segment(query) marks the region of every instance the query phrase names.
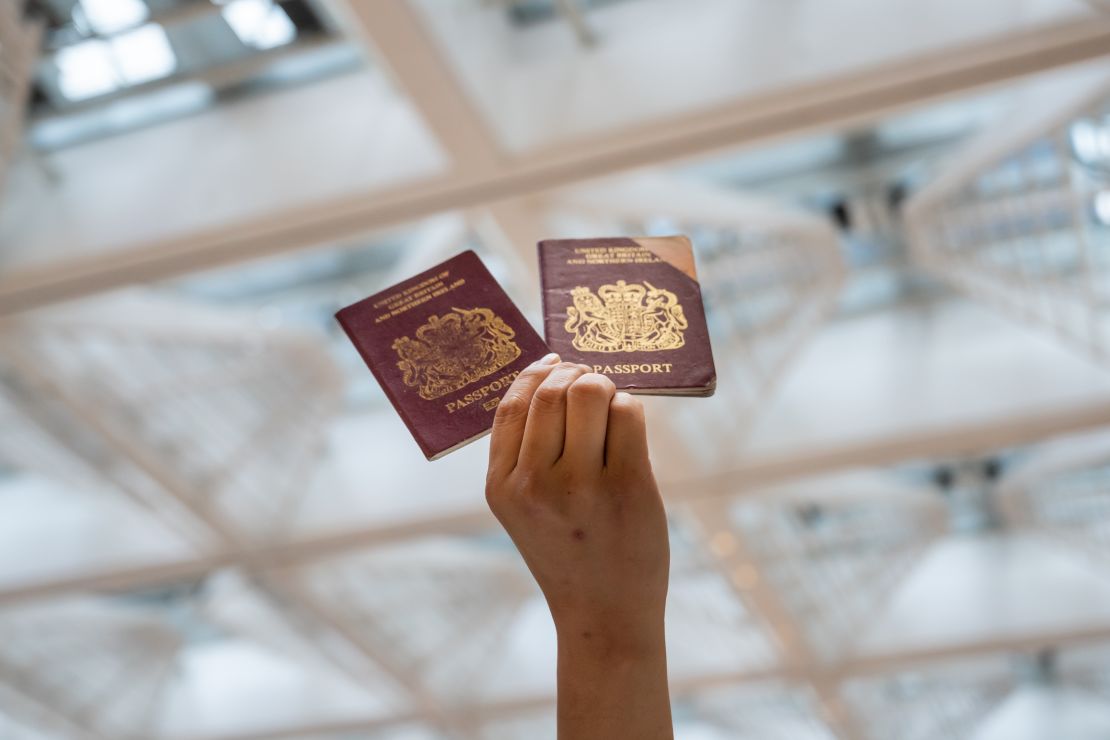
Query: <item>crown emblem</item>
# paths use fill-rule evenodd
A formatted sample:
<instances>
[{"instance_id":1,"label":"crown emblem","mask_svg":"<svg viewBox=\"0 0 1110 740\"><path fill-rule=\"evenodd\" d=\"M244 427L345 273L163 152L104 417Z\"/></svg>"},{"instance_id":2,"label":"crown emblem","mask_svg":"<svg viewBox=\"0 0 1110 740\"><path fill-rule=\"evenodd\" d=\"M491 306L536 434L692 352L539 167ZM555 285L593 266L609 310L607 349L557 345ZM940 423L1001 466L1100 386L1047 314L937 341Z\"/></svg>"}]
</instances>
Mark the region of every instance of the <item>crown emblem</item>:
<instances>
[{"instance_id":1,"label":"crown emblem","mask_svg":"<svg viewBox=\"0 0 1110 740\"><path fill-rule=\"evenodd\" d=\"M462 388L504 367L519 357L522 351L513 340L515 331L490 309L478 307L469 310L454 308L454 312L439 316L433 315L415 331L415 339L407 336L396 339L392 345L399 358L396 366L403 372L403 382L410 387L417 387L420 398L432 400Z\"/></svg>"},{"instance_id":2,"label":"crown emblem","mask_svg":"<svg viewBox=\"0 0 1110 740\"><path fill-rule=\"evenodd\" d=\"M579 286L572 290L573 305L567 308L566 331L574 335L573 346L580 351L599 352L645 352L677 349L684 346L683 331L689 326L675 294L646 282L629 284L621 280L614 284L601 285L596 295L587 287Z\"/></svg>"}]
</instances>

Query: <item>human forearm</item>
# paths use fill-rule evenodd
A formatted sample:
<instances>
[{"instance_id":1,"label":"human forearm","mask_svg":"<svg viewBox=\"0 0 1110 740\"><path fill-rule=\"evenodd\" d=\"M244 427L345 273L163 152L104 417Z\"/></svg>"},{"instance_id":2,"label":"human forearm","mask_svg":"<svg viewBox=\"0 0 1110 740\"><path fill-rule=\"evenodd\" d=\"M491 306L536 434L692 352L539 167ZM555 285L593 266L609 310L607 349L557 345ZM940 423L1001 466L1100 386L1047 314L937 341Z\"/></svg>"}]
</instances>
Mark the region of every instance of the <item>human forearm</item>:
<instances>
[{"instance_id":1,"label":"human forearm","mask_svg":"<svg viewBox=\"0 0 1110 740\"><path fill-rule=\"evenodd\" d=\"M558 740L671 740L673 736L670 708L664 635L661 618L658 625L652 625L637 635L614 635L588 624L560 627L558 657Z\"/></svg>"}]
</instances>

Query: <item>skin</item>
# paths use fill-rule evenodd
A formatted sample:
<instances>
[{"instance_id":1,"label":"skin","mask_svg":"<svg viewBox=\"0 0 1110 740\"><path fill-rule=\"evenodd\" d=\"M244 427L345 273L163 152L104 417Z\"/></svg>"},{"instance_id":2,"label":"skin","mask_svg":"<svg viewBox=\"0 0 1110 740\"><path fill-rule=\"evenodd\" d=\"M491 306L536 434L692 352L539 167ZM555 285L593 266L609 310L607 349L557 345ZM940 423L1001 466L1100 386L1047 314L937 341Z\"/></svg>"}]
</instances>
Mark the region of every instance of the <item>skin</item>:
<instances>
[{"instance_id":1,"label":"skin","mask_svg":"<svg viewBox=\"0 0 1110 740\"><path fill-rule=\"evenodd\" d=\"M673 736L668 687L663 621L669 574L669 549L665 511L649 461L644 412L639 399L615 391L612 381L582 365L561 362L551 354L523 371L500 402L493 427L486 494L490 508L510 535L546 597L558 634L558 740L670 740Z\"/></svg>"}]
</instances>

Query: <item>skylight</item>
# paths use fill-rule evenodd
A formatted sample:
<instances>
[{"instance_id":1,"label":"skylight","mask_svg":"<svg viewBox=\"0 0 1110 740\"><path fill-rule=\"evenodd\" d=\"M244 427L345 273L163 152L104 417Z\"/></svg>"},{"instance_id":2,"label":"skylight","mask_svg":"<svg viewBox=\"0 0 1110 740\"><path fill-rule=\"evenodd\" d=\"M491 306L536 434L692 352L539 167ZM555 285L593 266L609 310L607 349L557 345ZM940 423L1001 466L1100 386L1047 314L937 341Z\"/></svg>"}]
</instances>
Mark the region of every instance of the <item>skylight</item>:
<instances>
[{"instance_id":1,"label":"skylight","mask_svg":"<svg viewBox=\"0 0 1110 740\"><path fill-rule=\"evenodd\" d=\"M1098 193L1095 199L1094 207L1096 218L1103 224L1110 225L1110 190L1106 190Z\"/></svg>"},{"instance_id":2,"label":"skylight","mask_svg":"<svg viewBox=\"0 0 1110 740\"><path fill-rule=\"evenodd\" d=\"M1083 119L1073 124L1070 132L1073 149L1076 157L1082 164L1102 169L1110 167L1110 117L1103 123L1089 119Z\"/></svg>"},{"instance_id":3,"label":"skylight","mask_svg":"<svg viewBox=\"0 0 1110 740\"><path fill-rule=\"evenodd\" d=\"M218 4L224 5L221 13L228 24L243 43L258 49L270 49L292 42L296 36L296 27L283 9L277 6L270 0L217 0Z\"/></svg>"},{"instance_id":4,"label":"skylight","mask_svg":"<svg viewBox=\"0 0 1110 740\"><path fill-rule=\"evenodd\" d=\"M109 93L117 89L119 85L108 42L93 40L60 49L54 58L59 72L58 82L59 89L67 99L78 101Z\"/></svg>"},{"instance_id":5,"label":"skylight","mask_svg":"<svg viewBox=\"0 0 1110 740\"><path fill-rule=\"evenodd\" d=\"M94 39L60 49L55 56L59 76L58 83L61 93L70 100L79 101L110 93L128 85L135 85L168 76L176 69L177 61L164 29L156 24L149 24L106 40Z\"/></svg>"},{"instance_id":6,"label":"skylight","mask_svg":"<svg viewBox=\"0 0 1110 740\"><path fill-rule=\"evenodd\" d=\"M138 84L167 76L176 69L176 59L164 29L156 24L149 24L130 32L112 39L111 43L119 72L124 81L129 84Z\"/></svg>"},{"instance_id":7,"label":"skylight","mask_svg":"<svg viewBox=\"0 0 1110 740\"><path fill-rule=\"evenodd\" d=\"M148 18L149 11L147 5L141 0L80 0L80 4L84 12L84 16L92 30L99 34L106 35L114 34L139 25Z\"/></svg>"}]
</instances>

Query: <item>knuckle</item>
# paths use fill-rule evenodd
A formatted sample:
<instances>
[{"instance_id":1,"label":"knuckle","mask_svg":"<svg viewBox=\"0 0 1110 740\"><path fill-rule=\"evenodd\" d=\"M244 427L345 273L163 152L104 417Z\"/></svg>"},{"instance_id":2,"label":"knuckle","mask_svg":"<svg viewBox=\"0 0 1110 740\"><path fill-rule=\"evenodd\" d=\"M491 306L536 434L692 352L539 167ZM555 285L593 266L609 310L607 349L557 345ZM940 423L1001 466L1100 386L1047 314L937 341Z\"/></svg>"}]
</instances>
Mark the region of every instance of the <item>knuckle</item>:
<instances>
[{"instance_id":1,"label":"knuckle","mask_svg":"<svg viewBox=\"0 0 1110 740\"><path fill-rule=\"evenodd\" d=\"M615 395L610 405L611 412L633 418L643 418L643 405L641 401L630 394L623 393Z\"/></svg>"},{"instance_id":2,"label":"knuckle","mask_svg":"<svg viewBox=\"0 0 1110 740\"><path fill-rule=\"evenodd\" d=\"M594 373L588 373L579 377L570 388L568 392L576 398L584 400L608 400L613 394L615 390L615 385L610 379L602 375Z\"/></svg>"},{"instance_id":3,"label":"knuckle","mask_svg":"<svg viewBox=\"0 0 1110 740\"><path fill-rule=\"evenodd\" d=\"M527 414L529 406L528 402L521 394L510 391L504 395L498 404L495 414L494 420L495 424L503 424L514 421Z\"/></svg>"},{"instance_id":4,"label":"knuckle","mask_svg":"<svg viewBox=\"0 0 1110 740\"><path fill-rule=\"evenodd\" d=\"M502 484L491 476L487 476L485 487L485 498L490 509L496 513L500 509L503 498L503 489Z\"/></svg>"},{"instance_id":5,"label":"knuckle","mask_svg":"<svg viewBox=\"0 0 1110 740\"><path fill-rule=\"evenodd\" d=\"M532 403L538 408L542 410L552 410L561 407L565 401L565 389L561 386L546 384L541 386L537 390L533 398Z\"/></svg>"},{"instance_id":6,"label":"knuckle","mask_svg":"<svg viewBox=\"0 0 1110 740\"><path fill-rule=\"evenodd\" d=\"M514 385L521 384L525 384L531 379L545 376L549 370L548 366L536 365L530 365L523 369L519 374L514 382Z\"/></svg>"},{"instance_id":7,"label":"knuckle","mask_svg":"<svg viewBox=\"0 0 1110 740\"><path fill-rule=\"evenodd\" d=\"M513 508L513 502L522 489L522 481L519 471L515 471L506 475L499 475L487 474L485 489L485 497L491 511L500 516Z\"/></svg>"}]
</instances>

